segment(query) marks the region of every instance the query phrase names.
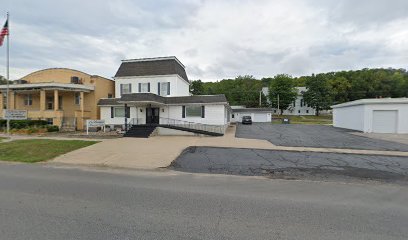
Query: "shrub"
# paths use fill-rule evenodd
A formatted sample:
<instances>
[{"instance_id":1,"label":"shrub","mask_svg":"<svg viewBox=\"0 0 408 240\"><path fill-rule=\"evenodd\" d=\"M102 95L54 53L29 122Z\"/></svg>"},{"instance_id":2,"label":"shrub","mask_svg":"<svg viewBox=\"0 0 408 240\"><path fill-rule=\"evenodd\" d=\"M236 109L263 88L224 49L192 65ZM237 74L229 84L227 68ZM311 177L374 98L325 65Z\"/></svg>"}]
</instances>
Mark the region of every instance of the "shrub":
<instances>
[{"instance_id":1,"label":"shrub","mask_svg":"<svg viewBox=\"0 0 408 240\"><path fill-rule=\"evenodd\" d=\"M59 131L59 127L58 126L50 125L51 126L47 126L47 131L50 132L55 132Z\"/></svg>"},{"instance_id":2,"label":"shrub","mask_svg":"<svg viewBox=\"0 0 408 240\"><path fill-rule=\"evenodd\" d=\"M47 121L43 120L10 120L10 128L13 129L19 129L33 127L43 127L48 125ZM7 124L7 120L3 119L1 119L0 122L0 128L5 128Z\"/></svg>"}]
</instances>

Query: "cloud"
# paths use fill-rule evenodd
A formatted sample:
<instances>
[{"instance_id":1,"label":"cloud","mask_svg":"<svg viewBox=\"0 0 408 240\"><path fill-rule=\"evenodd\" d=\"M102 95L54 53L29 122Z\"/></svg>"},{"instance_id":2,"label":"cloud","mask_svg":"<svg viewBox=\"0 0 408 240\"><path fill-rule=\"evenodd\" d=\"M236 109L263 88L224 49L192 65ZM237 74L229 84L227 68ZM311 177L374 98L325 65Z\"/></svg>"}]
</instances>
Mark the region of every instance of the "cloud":
<instances>
[{"instance_id":1,"label":"cloud","mask_svg":"<svg viewBox=\"0 0 408 240\"><path fill-rule=\"evenodd\" d=\"M205 0L143 1L121 0L102 1L92 0L83 1L75 0L52 1L6 0L11 13L11 78L18 78L34 70L50 67L69 67L93 74L97 74L109 77L115 74L121 59L175 55L186 65L190 79L200 79L207 81L249 74L258 77L266 77L281 73L287 73L295 76L320 72L368 67L406 67L408 58L405 53L408 49L408 31L405 27L408 23L408 2L401 0L388 1L372 0L353 1L349 0L332 1L320 0L290 0L286 1L268 0L233 0L227 1ZM4 58L0 58L0 68L4 69ZM4 56L5 48L0 48L0 56Z\"/></svg>"}]
</instances>

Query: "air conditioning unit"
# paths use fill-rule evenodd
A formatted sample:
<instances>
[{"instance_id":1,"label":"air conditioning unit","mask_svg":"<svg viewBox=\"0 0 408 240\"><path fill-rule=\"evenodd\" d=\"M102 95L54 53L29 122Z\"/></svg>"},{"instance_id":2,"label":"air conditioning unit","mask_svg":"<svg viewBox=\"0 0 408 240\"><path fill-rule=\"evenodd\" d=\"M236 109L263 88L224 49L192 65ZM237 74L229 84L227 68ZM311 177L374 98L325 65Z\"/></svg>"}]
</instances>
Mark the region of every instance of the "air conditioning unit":
<instances>
[{"instance_id":1,"label":"air conditioning unit","mask_svg":"<svg viewBox=\"0 0 408 240\"><path fill-rule=\"evenodd\" d=\"M79 77L73 76L71 78L71 83L74 84L80 84L80 80Z\"/></svg>"}]
</instances>

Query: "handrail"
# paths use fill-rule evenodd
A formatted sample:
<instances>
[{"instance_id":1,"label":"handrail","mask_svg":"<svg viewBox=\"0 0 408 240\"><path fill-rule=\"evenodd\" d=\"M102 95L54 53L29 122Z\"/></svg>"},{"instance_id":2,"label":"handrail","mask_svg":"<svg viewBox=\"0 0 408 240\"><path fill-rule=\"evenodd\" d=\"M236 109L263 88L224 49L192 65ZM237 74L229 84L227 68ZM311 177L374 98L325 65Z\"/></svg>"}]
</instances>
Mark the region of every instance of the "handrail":
<instances>
[{"instance_id":1,"label":"handrail","mask_svg":"<svg viewBox=\"0 0 408 240\"><path fill-rule=\"evenodd\" d=\"M204 131L217 133L224 134L227 127L227 125L215 125L205 124L187 121L176 119L166 118L160 117L160 124L182 127L191 129Z\"/></svg>"},{"instance_id":2,"label":"handrail","mask_svg":"<svg viewBox=\"0 0 408 240\"><path fill-rule=\"evenodd\" d=\"M215 125L205 124L187 121L177 119L173 119L169 118L159 117L159 124L146 124L145 119L143 118L131 118L129 122L127 123L130 125L158 125L156 126L164 125L168 125L177 127L181 127L190 129L204 131L216 133L224 134L227 127L227 125Z\"/></svg>"}]
</instances>

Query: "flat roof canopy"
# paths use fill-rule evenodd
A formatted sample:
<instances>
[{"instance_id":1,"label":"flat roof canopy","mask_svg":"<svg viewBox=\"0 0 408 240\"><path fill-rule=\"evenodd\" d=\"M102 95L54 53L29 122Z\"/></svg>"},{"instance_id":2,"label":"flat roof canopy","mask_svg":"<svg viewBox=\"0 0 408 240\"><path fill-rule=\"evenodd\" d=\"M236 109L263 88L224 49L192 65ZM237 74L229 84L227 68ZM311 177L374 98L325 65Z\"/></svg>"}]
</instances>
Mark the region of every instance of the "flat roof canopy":
<instances>
[{"instance_id":1,"label":"flat roof canopy","mask_svg":"<svg viewBox=\"0 0 408 240\"><path fill-rule=\"evenodd\" d=\"M80 91L89 92L94 90L94 86L89 86L80 84L62 83L54 83L50 82L52 83L38 83L30 84L32 83L22 84L11 84L9 85L9 89L13 91L33 91L38 90L36 91L45 90L55 90L76 91ZM3 91L7 90L7 85L0 85L0 91Z\"/></svg>"}]
</instances>

